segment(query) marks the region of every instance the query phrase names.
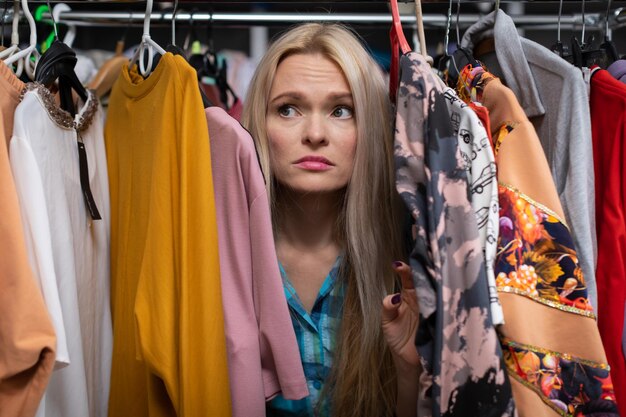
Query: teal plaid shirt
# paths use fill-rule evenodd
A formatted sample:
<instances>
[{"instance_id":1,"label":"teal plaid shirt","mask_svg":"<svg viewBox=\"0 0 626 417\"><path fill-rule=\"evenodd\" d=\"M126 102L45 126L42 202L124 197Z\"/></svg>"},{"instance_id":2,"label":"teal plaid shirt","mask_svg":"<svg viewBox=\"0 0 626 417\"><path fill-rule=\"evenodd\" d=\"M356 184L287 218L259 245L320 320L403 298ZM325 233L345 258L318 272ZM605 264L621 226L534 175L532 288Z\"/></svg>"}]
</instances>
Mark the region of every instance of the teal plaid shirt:
<instances>
[{"instance_id":1,"label":"teal plaid shirt","mask_svg":"<svg viewBox=\"0 0 626 417\"><path fill-rule=\"evenodd\" d=\"M288 278L283 267L279 264L288 305L299 348L305 376L310 395L303 399L297 401L284 399L281 394L267 403L267 416L294 417L330 416L329 403L320 404L318 414L314 414L318 402L320 393L329 374L332 364L336 335L341 317L344 295L344 286L339 282L338 273L342 257L338 257L322 285L311 312L306 311Z\"/></svg>"}]
</instances>

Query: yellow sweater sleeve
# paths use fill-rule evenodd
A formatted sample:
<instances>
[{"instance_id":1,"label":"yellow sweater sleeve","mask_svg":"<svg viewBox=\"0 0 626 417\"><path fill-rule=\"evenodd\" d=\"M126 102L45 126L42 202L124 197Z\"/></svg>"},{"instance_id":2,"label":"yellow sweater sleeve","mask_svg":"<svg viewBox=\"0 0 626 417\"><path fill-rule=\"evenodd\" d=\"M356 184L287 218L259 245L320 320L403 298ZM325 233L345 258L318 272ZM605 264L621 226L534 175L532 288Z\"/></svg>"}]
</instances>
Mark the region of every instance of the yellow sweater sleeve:
<instances>
[{"instance_id":1,"label":"yellow sweater sleeve","mask_svg":"<svg viewBox=\"0 0 626 417\"><path fill-rule=\"evenodd\" d=\"M173 411L178 417L207 416L230 416L231 412L223 315L221 295L216 217L212 182L210 150L207 123L194 71L181 57L175 57L178 74L175 100L160 105L166 106L164 114L177 114L160 126L164 131L160 134L169 139L166 145L155 148L146 243L140 271L135 304L136 331L138 356L142 358L148 370L148 403L150 416L171 416Z\"/></svg>"}]
</instances>

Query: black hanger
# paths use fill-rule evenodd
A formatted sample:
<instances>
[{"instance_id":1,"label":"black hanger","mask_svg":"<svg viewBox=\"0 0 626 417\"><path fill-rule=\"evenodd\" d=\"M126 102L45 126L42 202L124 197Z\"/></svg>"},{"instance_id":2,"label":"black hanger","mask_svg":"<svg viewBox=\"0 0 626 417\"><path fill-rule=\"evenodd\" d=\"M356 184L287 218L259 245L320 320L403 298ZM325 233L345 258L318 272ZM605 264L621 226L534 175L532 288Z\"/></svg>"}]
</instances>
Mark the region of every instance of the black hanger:
<instances>
[{"instance_id":1,"label":"black hanger","mask_svg":"<svg viewBox=\"0 0 626 417\"><path fill-rule=\"evenodd\" d=\"M606 69L608 58L606 49L593 49L592 45L594 41L593 35L588 38L586 44L584 38L586 25L585 14L585 0L582 0L582 32L580 41L574 35L572 38L572 56L573 60L572 63L579 68L590 67L593 65L598 65Z\"/></svg>"},{"instance_id":2,"label":"black hanger","mask_svg":"<svg viewBox=\"0 0 626 417\"><path fill-rule=\"evenodd\" d=\"M237 102L237 97L234 91L227 82L227 64L225 60L219 60L216 52L214 48L213 37L213 28L212 13L211 11L209 22L207 26L207 51L203 54L194 54L190 55L188 61L192 67L196 69L199 81L201 82L202 78L207 77L214 80L220 95L220 100L223 105L227 107L229 102L228 95L230 94L233 99L233 103Z\"/></svg>"},{"instance_id":3,"label":"black hanger","mask_svg":"<svg viewBox=\"0 0 626 417\"><path fill-rule=\"evenodd\" d=\"M557 28L557 41L553 46L552 44L551 50L562 58L569 62L572 62L572 55L568 47L561 42L561 21L563 0L560 0L559 11L558 15Z\"/></svg>"},{"instance_id":4,"label":"black hanger","mask_svg":"<svg viewBox=\"0 0 626 417\"><path fill-rule=\"evenodd\" d=\"M35 80L47 87L50 88L54 82L58 80L58 85L61 104L61 108L67 111L74 116L76 112L71 91L74 90L84 102L87 101L88 95L87 91L78 78L74 70L77 60L76 54L70 47L56 39L41 57L37 65L35 73Z\"/></svg>"},{"instance_id":5,"label":"black hanger","mask_svg":"<svg viewBox=\"0 0 626 417\"><path fill-rule=\"evenodd\" d=\"M604 42L600 45L600 49L604 49L607 57L607 66L618 60L619 56L615 45L612 41L611 36L609 36L609 16L610 12L611 0L608 0L607 9L605 19L605 23Z\"/></svg>"},{"instance_id":6,"label":"black hanger","mask_svg":"<svg viewBox=\"0 0 626 417\"><path fill-rule=\"evenodd\" d=\"M448 67L448 76L450 81L450 85L455 86L457 85L458 79L462 70L469 64L474 68L482 66L482 63L475 58L474 57L472 52L467 48L463 47L460 47L452 54L451 61L456 64Z\"/></svg>"},{"instance_id":7,"label":"black hanger","mask_svg":"<svg viewBox=\"0 0 626 417\"><path fill-rule=\"evenodd\" d=\"M591 46L594 40L592 35L589 37L587 43L581 44L574 35L572 38L572 56L573 60L572 63L579 68L590 67L594 65L598 65L605 69L608 65L609 58L605 49L593 49Z\"/></svg>"},{"instance_id":8,"label":"black hanger","mask_svg":"<svg viewBox=\"0 0 626 417\"><path fill-rule=\"evenodd\" d=\"M181 56L187 60L186 54L183 48L177 45L175 39L175 27L176 15L178 8L178 0L175 0L174 7L172 15L172 43L165 48L166 52L170 52L174 55L178 55ZM205 108L213 106L213 105L199 85L199 89L203 104L204 109Z\"/></svg>"}]
</instances>

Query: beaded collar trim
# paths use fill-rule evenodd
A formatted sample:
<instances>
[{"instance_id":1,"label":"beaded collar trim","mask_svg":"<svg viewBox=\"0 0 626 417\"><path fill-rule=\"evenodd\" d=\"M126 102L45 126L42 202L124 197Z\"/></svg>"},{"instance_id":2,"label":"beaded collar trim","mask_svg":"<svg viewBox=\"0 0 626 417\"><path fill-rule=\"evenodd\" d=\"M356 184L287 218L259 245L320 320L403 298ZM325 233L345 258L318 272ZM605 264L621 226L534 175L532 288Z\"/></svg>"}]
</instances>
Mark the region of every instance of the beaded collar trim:
<instances>
[{"instance_id":1,"label":"beaded collar trim","mask_svg":"<svg viewBox=\"0 0 626 417\"><path fill-rule=\"evenodd\" d=\"M53 94L44 86L36 81L25 85L20 95L20 101L23 99L25 94L30 91L36 91L41 99L48 114L51 120L58 126L65 129L74 129L79 132L85 131L90 125L98 109L99 102L97 96L91 91L87 89L88 97L86 102L77 114L77 120L68 112L64 110L57 105Z\"/></svg>"}]
</instances>

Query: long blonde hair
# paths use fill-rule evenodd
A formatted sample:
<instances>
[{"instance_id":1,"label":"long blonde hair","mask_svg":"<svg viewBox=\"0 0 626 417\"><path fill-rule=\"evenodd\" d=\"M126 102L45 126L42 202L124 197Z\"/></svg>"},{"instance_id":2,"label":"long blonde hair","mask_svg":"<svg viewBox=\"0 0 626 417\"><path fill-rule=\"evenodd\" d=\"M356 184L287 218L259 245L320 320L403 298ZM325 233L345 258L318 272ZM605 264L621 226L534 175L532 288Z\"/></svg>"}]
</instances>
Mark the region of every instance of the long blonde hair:
<instances>
[{"instance_id":1,"label":"long blonde hair","mask_svg":"<svg viewBox=\"0 0 626 417\"><path fill-rule=\"evenodd\" d=\"M392 125L390 119L390 105L386 95L386 85L378 66L365 49L359 39L348 29L339 24L301 24L285 33L272 44L258 66L248 91L241 123L250 131L255 142L266 181L271 208L275 207L277 190L270 163L270 148L266 128L266 116L271 89L278 65L286 57L296 54L321 54L337 64L345 76L353 97L357 130L357 144L353 172L347 189L339 222L340 239L346 245L342 268L347 284L341 327L339 331L327 393L331 396L332 416L380 417L393 414L396 392L394 368L381 329L382 298L392 288L394 280L392 261L400 258L400 249L396 205L398 201L394 186ZM279 213L273 213L274 223Z\"/></svg>"}]
</instances>

